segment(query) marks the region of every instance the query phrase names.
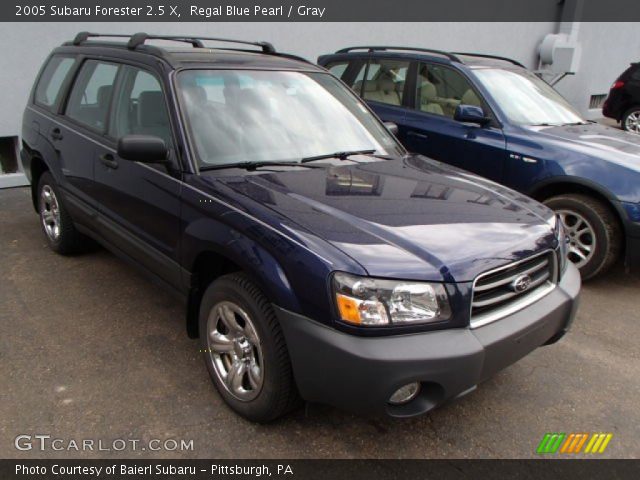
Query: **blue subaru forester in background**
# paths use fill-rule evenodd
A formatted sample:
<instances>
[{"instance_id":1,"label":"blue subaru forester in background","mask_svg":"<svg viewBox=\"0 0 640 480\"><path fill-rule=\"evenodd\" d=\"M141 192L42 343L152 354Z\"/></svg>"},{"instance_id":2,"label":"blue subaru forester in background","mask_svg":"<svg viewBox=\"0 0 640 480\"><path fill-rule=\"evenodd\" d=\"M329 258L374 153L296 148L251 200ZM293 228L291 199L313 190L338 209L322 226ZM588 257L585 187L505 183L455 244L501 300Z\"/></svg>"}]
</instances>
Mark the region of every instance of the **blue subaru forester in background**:
<instances>
[{"instance_id":1,"label":"blue subaru forester in background","mask_svg":"<svg viewBox=\"0 0 640 480\"><path fill-rule=\"evenodd\" d=\"M640 137L586 120L549 85L514 60L495 56L415 48L366 46L347 48L319 58L318 63L327 68L363 97L381 119L398 125L398 138L410 150L467 170L524 193L544 203L557 212L563 221L568 235L570 260L578 267L584 280L605 273L623 253L628 267L640 262Z\"/></svg>"}]
</instances>

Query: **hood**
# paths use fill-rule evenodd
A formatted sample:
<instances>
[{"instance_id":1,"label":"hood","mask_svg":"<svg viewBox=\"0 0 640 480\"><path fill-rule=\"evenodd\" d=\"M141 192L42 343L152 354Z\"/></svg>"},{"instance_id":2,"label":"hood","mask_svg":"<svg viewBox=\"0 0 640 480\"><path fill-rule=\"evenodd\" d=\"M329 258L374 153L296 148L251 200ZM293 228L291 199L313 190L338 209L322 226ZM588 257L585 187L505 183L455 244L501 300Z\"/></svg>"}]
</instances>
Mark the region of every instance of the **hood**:
<instances>
[{"instance_id":1,"label":"hood","mask_svg":"<svg viewBox=\"0 0 640 480\"><path fill-rule=\"evenodd\" d=\"M470 281L480 273L555 246L555 238L549 222L554 217L550 210L535 201L487 180L419 156L412 156L401 159L371 161L369 157L355 156L352 162L331 161L327 168L306 169L285 167L282 171L262 170L249 175L217 177L217 181L223 182L232 189L274 210L329 242L362 265L371 276L455 282Z\"/></svg>"},{"instance_id":2,"label":"hood","mask_svg":"<svg viewBox=\"0 0 640 480\"><path fill-rule=\"evenodd\" d=\"M589 123L584 125L575 125L544 127L536 126L525 128L543 135L552 141L560 141L563 148L569 148L582 154L590 156L595 156L603 160L609 161L635 170L640 171L640 135L631 134L622 130L595 123Z\"/></svg>"}]
</instances>

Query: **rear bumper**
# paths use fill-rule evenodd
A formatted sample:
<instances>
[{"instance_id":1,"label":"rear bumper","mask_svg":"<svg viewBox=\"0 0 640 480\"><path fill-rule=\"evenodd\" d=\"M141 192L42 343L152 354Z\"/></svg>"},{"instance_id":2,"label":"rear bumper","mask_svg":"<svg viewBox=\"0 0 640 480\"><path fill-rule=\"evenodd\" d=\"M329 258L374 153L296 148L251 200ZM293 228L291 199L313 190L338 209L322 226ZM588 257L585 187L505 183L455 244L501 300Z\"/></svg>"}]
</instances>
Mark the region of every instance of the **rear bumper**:
<instances>
[{"instance_id":1,"label":"rear bumper","mask_svg":"<svg viewBox=\"0 0 640 480\"><path fill-rule=\"evenodd\" d=\"M412 416L428 411L449 399L463 395L497 372L520 359L539 346L559 340L569 328L577 308L581 277L573 265L569 265L561 282L554 290L537 302L503 319L476 329L455 329L385 337L359 337L340 332L297 314L276 308L286 339L298 388L303 398L308 401L323 403L364 414L388 414L394 416ZM401 406L392 406L387 403L390 396L401 386L416 381L421 383L421 393L409 403Z\"/></svg>"}]
</instances>

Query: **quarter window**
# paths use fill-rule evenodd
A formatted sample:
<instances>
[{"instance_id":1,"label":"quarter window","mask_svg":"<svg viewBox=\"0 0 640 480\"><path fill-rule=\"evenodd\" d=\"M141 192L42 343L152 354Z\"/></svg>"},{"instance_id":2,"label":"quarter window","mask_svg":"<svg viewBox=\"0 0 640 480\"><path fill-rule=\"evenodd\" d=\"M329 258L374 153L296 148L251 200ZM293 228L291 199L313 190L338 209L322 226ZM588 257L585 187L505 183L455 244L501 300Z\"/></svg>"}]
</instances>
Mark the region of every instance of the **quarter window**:
<instances>
[{"instance_id":1,"label":"quarter window","mask_svg":"<svg viewBox=\"0 0 640 480\"><path fill-rule=\"evenodd\" d=\"M457 106L462 104L482 107L481 101L465 77L451 68L431 64L421 63L418 68L417 89L417 108L421 111L453 118Z\"/></svg>"},{"instance_id":2,"label":"quarter window","mask_svg":"<svg viewBox=\"0 0 640 480\"><path fill-rule=\"evenodd\" d=\"M342 77L346 71L348 66L349 66L349 62L345 61L343 62L339 62L331 64L326 68L331 72L331 73L337 77L342 79Z\"/></svg>"},{"instance_id":3,"label":"quarter window","mask_svg":"<svg viewBox=\"0 0 640 480\"><path fill-rule=\"evenodd\" d=\"M371 60L368 67L366 78L354 84L354 90L362 93L364 99L390 105L402 106L404 86L409 65L409 61L405 61L381 59L379 60Z\"/></svg>"},{"instance_id":4,"label":"quarter window","mask_svg":"<svg viewBox=\"0 0 640 480\"><path fill-rule=\"evenodd\" d=\"M113 87L118 69L118 65L91 60L84 63L72 90L66 112L67 116L89 127L99 131L104 131L110 102L113 91Z\"/></svg>"},{"instance_id":5,"label":"quarter window","mask_svg":"<svg viewBox=\"0 0 640 480\"><path fill-rule=\"evenodd\" d=\"M55 56L49 61L42 74L37 85L35 95L35 102L40 105L47 107L51 107L56 104L64 83L68 76L75 61L75 58Z\"/></svg>"}]
</instances>

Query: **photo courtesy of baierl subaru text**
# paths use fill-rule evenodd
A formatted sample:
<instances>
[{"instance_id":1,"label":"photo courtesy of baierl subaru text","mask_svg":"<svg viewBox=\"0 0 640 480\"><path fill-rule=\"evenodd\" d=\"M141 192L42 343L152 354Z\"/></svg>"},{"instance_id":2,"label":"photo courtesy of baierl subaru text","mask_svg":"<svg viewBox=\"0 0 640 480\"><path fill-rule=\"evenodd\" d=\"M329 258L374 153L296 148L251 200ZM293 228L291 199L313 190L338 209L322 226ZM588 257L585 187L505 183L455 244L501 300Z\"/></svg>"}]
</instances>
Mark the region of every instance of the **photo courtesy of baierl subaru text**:
<instances>
[{"instance_id":1,"label":"photo courtesy of baierl subaru text","mask_svg":"<svg viewBox=\"0 0 640 480\"><path fill-rule=\"evenodd\" d=\"M200 480L272 478L371 480L384 479L640 479L640 1L632 0L412 0L17 0L0 8L0 480Z\"/></svg>"}]
</instances>

